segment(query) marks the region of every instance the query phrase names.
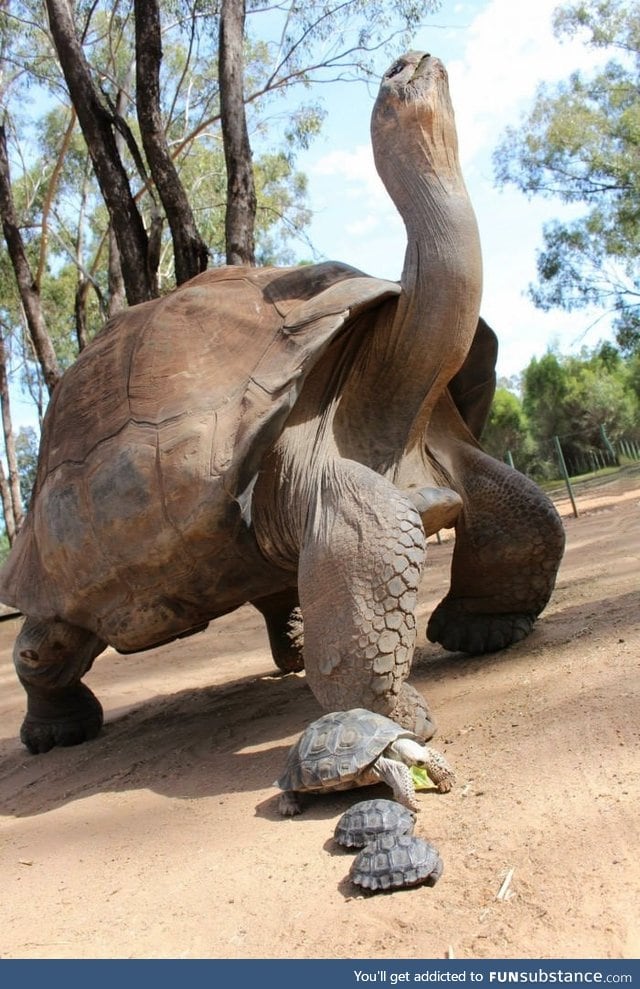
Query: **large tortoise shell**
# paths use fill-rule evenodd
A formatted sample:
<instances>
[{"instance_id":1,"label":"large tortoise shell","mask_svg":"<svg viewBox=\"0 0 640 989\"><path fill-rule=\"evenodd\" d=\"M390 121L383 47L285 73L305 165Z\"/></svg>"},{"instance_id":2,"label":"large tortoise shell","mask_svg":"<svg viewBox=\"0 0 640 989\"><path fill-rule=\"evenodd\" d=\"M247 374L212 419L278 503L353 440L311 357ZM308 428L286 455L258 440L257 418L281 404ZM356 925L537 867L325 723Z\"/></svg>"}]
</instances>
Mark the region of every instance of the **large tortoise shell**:
<instances>
[{"instance_id":1,"label":"large tortoise shell","mask_svg":"<svg viewBox=\"0 0 640 989\"><path fill-rule=\"evenodd\" d=\"M249 535L243 507L264 454L279 435L309 373L334 338L347 326L366 332L356 315L399 295L398 284L370 277L344 264L328 263L290 268L223 268L206 271L166 296L125 310L108 322L56 385L45 420L36 481L29 514L0 577L0 600L37 619L60 618L91 631L123 652L146 648L180 634L271 590L268 570Z\"/></svg>"}]
</instances>

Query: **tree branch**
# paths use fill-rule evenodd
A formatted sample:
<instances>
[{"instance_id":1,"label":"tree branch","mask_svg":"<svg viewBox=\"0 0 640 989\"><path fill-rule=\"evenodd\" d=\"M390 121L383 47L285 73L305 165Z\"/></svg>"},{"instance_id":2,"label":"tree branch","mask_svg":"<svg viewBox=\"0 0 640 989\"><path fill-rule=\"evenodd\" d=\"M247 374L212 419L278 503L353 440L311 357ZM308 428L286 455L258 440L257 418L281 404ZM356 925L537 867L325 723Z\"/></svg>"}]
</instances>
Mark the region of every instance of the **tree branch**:
<instances>
[{"instance_id":1,"label":"tree branch","mask_svg":"<svg viewBox=\"0 0 640 989\"><path fill-rule=\"evenodd\" d=\"M167 217L173 241L176 282L180 284L205 270L208 264L208 248L200 236L190 204L168 148L160 107L160 66L162 58L160 16L157 0L135 0L136 56L136 101L138 118L146 158Z\"/></svg>"},{"instance_id":2,"label":"tree branch","mask_svg":"<svg viewBox=\"0 0 640 989\"><path fill-rule=\"evenodd\" d=\"M92 79L90 69L75 31L70 9L67 0L46 0L51 32L72 101L76 110L101 191L109 212L120 254L128 302L132 304L148 300L154 296L154 279L148 268L148 241L142 220L132 196L126 171L120 158L112 129L110 115L103 105Z\"/></svg>"},{"instance_id":3,"label":"tree branch","mask_svg":"<svg viewBox=\"0 0 640 989\"><path fill-rule=\"evenodd\" d=\"M0 214L7 248L14 272L32 343L44 377L49 394L53 391L61 373L53 346L47 330L42 308L40 295L25 250L13 200L5 128L3 123L0 127Z\"/></svg>"}]
</instances>

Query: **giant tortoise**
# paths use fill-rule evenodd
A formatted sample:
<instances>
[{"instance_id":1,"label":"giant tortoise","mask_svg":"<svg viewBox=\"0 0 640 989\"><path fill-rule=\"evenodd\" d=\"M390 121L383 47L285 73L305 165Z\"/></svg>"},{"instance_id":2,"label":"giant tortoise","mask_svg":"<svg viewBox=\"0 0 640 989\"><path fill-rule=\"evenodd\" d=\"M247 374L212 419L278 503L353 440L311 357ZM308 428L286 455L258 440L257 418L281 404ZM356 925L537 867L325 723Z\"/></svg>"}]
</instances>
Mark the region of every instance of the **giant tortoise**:
<instances>
[{"instance_id":1,"label":"giant tortoise","mask_svg":"<svg viewBox=\"0 0 640 989\"><path fill-rule=\"evenodd\" d=\"M204 273L165 296L114 316L57 384L46 415L34 493L25 523L0 576L0 599L26 615L13 654L29 702L20 738L34 752L89 739L101 729L102 707L81 679L108 643L121 653L145 649L201 629L211 620L251 601L265 617L276 661L285 667L297 664L296 608L304 615L304 661L308 683L325 711L362 706L393 717L425 739L434 731L423 700L406 682L414 646L416 596L425 553L425 536L444 526L457 526L451 589L430 623L430 634L449 648L483 653L523 637L548 599L562 551L562 528L547 499L520 474L484 455L472 433L487 405L491 334L479 320L481 264L477 226L460 170L446 71L437 58L412 52L394 62L382 79L370 126L376 166L406 225L408 245L400 284L370 277L339 262L288 268L222 268Z\"/></svg>"}]
</instances>

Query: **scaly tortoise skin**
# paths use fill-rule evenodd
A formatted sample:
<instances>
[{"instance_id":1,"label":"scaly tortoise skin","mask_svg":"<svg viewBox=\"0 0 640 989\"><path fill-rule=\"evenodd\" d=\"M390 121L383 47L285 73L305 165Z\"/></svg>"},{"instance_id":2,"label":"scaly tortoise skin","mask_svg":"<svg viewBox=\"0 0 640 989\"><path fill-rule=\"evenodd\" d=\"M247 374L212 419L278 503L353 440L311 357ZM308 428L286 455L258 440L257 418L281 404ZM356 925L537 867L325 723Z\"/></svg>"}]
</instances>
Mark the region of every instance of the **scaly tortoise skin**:
<instances>
[{"instance_id":1,"label":"scaly tortoise skin","mask_svg":"<svg viewBox=\"0 0 640 989\"><path fill-rule=\"evenodd\" d=\"M334 832L334 839L345 848L362 848L381 834L399 835L412 833L416 819L416 814L395 801L381 798L377 798L356 803L342 814L337 823Z\"/></svg>"},{"instance_id":2,"label":"scaly tortoise skin","mask_svg":"<svg viewBox=\"0 0 640 989\"><path fill-rule=\"evenodd\" d=\"M390 891L401 888L409 888L424 884L432 887L442 875L444 866L437 849L430 843L421 838L411 835L382 834L363 848L353 861L350 871L350 878L353 883L371 892Z\"/></svg>"}]
</instances>

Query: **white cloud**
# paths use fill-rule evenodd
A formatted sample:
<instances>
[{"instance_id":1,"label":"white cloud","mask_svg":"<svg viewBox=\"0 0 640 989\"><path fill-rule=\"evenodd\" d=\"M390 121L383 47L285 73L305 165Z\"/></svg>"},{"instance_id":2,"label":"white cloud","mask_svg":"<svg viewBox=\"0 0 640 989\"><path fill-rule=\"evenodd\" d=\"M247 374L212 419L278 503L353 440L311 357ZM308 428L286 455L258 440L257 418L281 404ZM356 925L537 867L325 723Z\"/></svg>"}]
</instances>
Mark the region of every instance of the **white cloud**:
<instances>
[{"instance_id":1,"label":"white cloud","mask_svg":"<svg viewBox=\"0 0 640 989\"><path fill-rule=\"evenodd\" d=\"M381 227L381 217L377 214L370 214L361 220L354 223L347 224L345 228L346 232L351 236L358 237L374 233Z\"/></svg>"},{"instance_id":2,"label":"white cloud","mask_svg":"<svg viewBox=\"0 0 640 989\"><path fill-rule=\"evenodd\" d=\"M552 14L559 0L538 0L525 6L512 0L491 0L472 21L465 35L462 53L447 63L460 138L463 165L495 144L507 122L517 122L522 108L531 101L540 82L556 82L578 67L589 69L605 60L603 52L591 50L577 41L561 41L554 37L552 26Z\"/></svg>"},{"instance_id":3,"label":"white cloud","mask_svg":"<svg viewBox=\"0 0 640 989\"><path fill-rule=\"evenodd\" d=\"M340 180L340 196L367 200L384 209L390 202L389 197L376 171L370 144L357 146L351 150L336 150L328 153L311 166L311 175L333 179L328 185L333 198L337 194L336 178Z\"/></svg>"},{"instance_id":4,"label":"white cloud","mask_svg":"<svg viewBox=\"0 0 640 989\"><path fill-rule=\"evenodd\" d=\"M308 167L315 218L312 238L324 255L344 261L380 277L398 278L401 270L405 244L402 222L376 171L370 144L360 144L349 150L339 149L328 152Z\"/></svg>"}]
</instances>

